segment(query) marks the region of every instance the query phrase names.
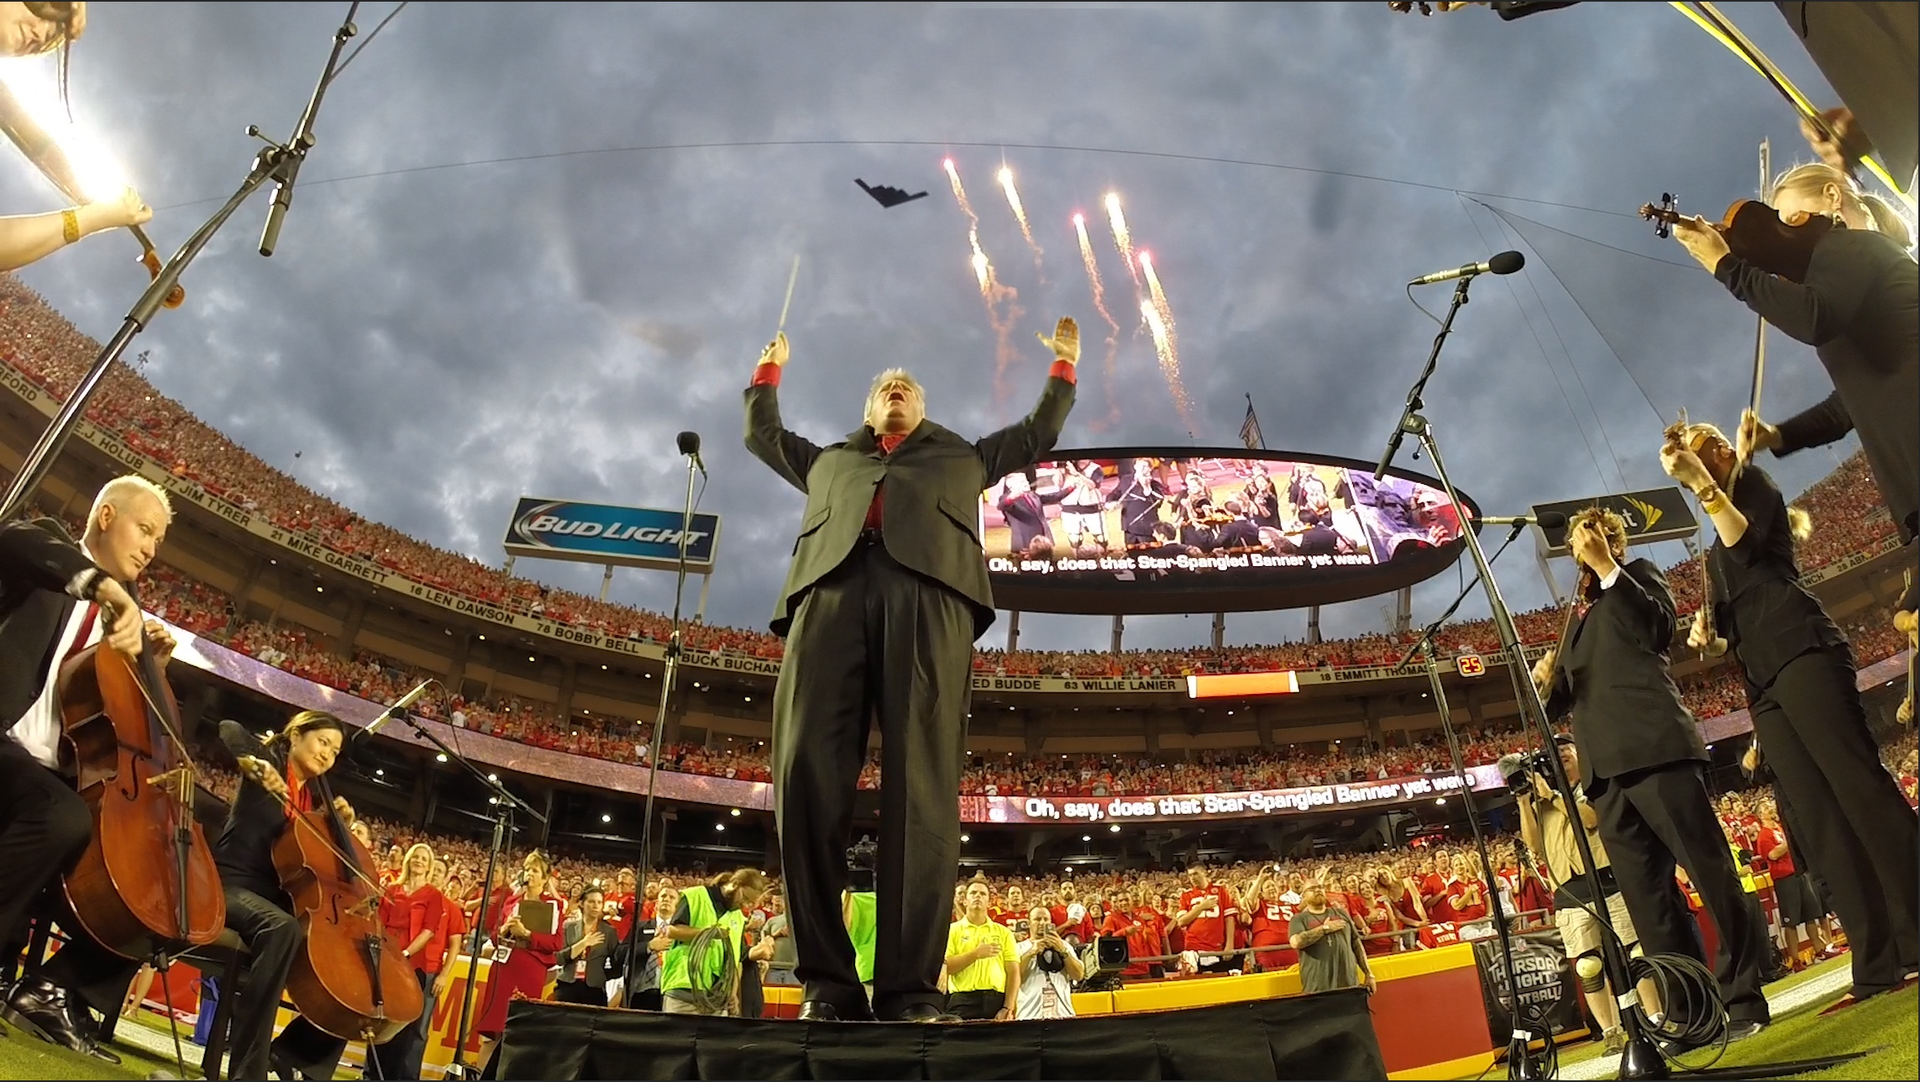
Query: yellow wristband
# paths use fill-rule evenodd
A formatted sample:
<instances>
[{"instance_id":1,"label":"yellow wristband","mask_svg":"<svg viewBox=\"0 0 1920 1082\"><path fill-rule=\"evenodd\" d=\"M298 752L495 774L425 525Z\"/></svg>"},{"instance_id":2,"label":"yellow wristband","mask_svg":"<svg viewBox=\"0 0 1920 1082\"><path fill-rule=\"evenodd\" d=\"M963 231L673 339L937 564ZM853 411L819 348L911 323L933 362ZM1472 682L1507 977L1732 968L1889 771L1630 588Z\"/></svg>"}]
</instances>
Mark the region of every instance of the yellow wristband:
<instances>
[{"instance_id":1,"label":"yellow wristband","mask_svg":"<svg viewBox=\"0 0 1920 1082\"><path fill-rule=\"evenodd\" d=\"M1701 504L1703 512L1710 517L1717 515L1730 508L1730 501L1721 490L1715 487L1707 498L1703 499Z\"/></svg>"},{"instance_id":2,"label":"yellow wristband","mask_svg":"<svg viewBox=\"0 0 1920 1082\"><path fill-rule=\"evenodd\" d=\"M69 208L62 211L62 223L64 243L69 244L77 242L81 236L76 209Z\"/></svg>"}]
</instances>

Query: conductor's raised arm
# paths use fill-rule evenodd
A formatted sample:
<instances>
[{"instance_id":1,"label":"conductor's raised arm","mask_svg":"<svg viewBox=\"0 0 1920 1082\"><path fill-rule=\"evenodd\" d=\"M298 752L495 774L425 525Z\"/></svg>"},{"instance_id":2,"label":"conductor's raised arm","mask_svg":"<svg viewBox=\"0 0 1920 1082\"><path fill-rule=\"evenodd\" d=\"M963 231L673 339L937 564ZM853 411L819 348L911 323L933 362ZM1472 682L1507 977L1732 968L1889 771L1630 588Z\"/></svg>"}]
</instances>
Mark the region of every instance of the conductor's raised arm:
<instances>
[{"instance_id":1,"label":"conductor's raised arm","mask_svg":"<svg viewBox=\"0 0 1920 1082\"><path fill-rule=\"evenodd\" d=\"M807 492L807 475L822 451L818 446L784 428L781 421L777 398L779 380L789 357L788 341L782 331L764 350L757 365L750 385L745 392L745 444L752 453L800 491Z\"/></svg>"},{"instance_id":2,"label":"conductor's raised arm","mask_svg":"<svg viewBox=\"0 0 1920 1082\"><path fill-rule=\"evenodd\" d=\"M974 446L982 461L986 480L991 483L1031 465L1054 446L1074 401L1076 368L1079 357L1079 334L1076 322L1070 317L1061 317L1052 336L1038 335L1040 341L1054 352L1055 360L1040 399L1032 412L1020 421L980 439Z\"/></svg>"}]
</instances>

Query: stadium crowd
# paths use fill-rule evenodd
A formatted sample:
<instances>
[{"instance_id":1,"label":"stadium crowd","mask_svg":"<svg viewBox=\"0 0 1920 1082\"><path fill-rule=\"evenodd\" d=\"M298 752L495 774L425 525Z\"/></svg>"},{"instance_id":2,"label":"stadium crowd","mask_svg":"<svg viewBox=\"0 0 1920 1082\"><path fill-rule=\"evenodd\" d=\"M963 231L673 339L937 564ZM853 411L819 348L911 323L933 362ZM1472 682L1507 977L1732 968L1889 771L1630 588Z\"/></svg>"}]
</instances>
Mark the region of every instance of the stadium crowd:
<instances>
[{"instance_id":1,"label":"stadium crowd","mask_svg":"<svg viewBox=\"0 0 1920 1082\"><path fill-rule=\"evenodd\" d=\"M86 417L186 481L340 553L375 563L409 579L505 609L604 634L661 642L671 627L666 616L540 585L366 520L238 447L148 384L133 368L122 365L109 374L89 405ZM976 667L1002 673L1114 677L1380 664L1398 660L1406 645L1406 636L1374 634L1333 642L1125 652L980 651ZM52 395L64 396L88 367L99 348L15 276L0 274L0 360ZM1870 551L1894 535L1893 523L1877 496L1862 455L1857 454L1795 501L1820 527L1798 552L1803 570L1817 569L1851 554ZM685 634L691 649L778 659L782 640L764 631L695 624ZM1489 620L1449 625L1441 645L1454 652L1491 652L1499 646ZM1668 570L1683 614L1698 606L1698 562L1688 561ZM1558 615L1540 609L1517 618L1527 643L1550 642L1558 631Z\"/></svg>"},{"instance_id":2,"label":"stadium crowd","mask_svg":"<svg viewBox=\"0 0 1920 1082\"><path fill-rule=\"evenodd\" d=\"M1484 867L1471 847L1445 839L1423 839L1413 846L1273 861L1241 861L1213 866L1019 875L973 873L956 885L953 919L959 928L968 888L979 882L989 892L989 920L1006 925L1018 941L1033 933L1027 917L1045 907L1052 927L1072 948L1085 948L1100 934L1127 937L1131 959L1122 980L1171 979L1293 967L1300 959L1288 943L1288 930L1310 882L1324 883L1329 903L1348 915L1370 955L1422 950L1491 935L1493 895L1519 931L1552 926L1553 893L1544 873L1512 835L1494 835L1488 841L1495 868ZM1791 854L1772 856L1785 838L1767 785L1721 793L1716 803L1729 844L1739 855L1748 889L1762 908L1779 954L1776 970L1793 969L1844 950L1845 934L1828 915L1801 927L1784 927L1772 898L1774 881L1796 873ZM404 853L414 844L430 845L435 859L434 888L448 911L432 951L466 950L458 935L470 927L481 900L486 848L477 840L361 817L386 882L397 882ZM634 869L555 853L545 891L563 902L572 921L597 890L605 917L622 937L633 920L655 921L654 899L711 882L707 867L673 869L649 875L643 890ZM1920 762L1913 732L1906 731L1881 748L1883 759L1912 804ZM773 889L748 915L748 941L785 936L777 878ZM758 984L786 983L777 951L757 952ZM204 779L220 798L229 800L239 783L232 774L210 769ZM519 869L523 854L513 853L500 866Z\"/></svg>"},{"instance_id":3,"label":"stadium crowd","mask_svg":"<svg viewBox=\"0 0 1920 1082\"><path fill-rule=\"evenodd\" d=\"M963 775L962 792L989 795L1136 795L1288 787L1397 777L1450 770L1450 758L1439 734L1431 733L1409 744L1372 749L1323 741L1268 751L1202 752L1178 762L1142 755L974 757ZM143 597L150 611L207 638L303 678L376 702L389 702L429 675L365 650L342 658L320 634L297 626L233 620L231 598L157 561L143 579ZM651 735L646 723L579 712L563 719L553 704L508 694L475 701L434 688L416 707L422 716L534 746L612 761L643 762ZM662 747L663 769L753 781L771 780L764 747L739 741L714 746L685 742ZM1681 689L1691 711L1704 720L1745 708L1745 692L1734 666L1722 665L1682 680ZM1847 621L1845 627L1862 666L1893 655L1901 646L1884 613L1874 608ZM1461 749L1465 765L1482 765L1528 745L1523 730L1466 732ZM1173 651L1140 651L1143 670L1185 658ZM877 752L861 776L862 787L879 787ZM1383 647L1360 640L1359 656ZM1051 658L1113 655L1048 654ZM1118 655L1131 664L1136 653Z\"/></svg>"}]
</instances>

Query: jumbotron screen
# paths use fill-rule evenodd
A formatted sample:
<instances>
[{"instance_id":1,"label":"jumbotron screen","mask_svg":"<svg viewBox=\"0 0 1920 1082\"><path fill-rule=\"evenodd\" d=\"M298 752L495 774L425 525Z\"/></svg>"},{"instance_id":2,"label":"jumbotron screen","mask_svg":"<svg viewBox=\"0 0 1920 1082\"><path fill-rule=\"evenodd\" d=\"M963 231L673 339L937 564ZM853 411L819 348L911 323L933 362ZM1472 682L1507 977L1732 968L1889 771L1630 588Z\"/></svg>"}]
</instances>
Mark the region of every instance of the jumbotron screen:
<instances>
[{"instance_id":1,"label":"jumbotron screen","mask_svg":"<svg viewBox=\"0 0 1920 1082\"><path fill-rule=\"evenodd\" d=\"M982 494L979 510L981 539L999 607L1017 610L1109 614L1255 610L1332 603L1391 591L1429 577L1450 565L1463 551L1460 517L1435 481L1392 470L1376 483L1371 465L1353 460L1237 449L1131 448L1064 451L1026 471L1000 479ZM1478 510L1463 496L1471 519Z\"/></svg>"}]
</instances>

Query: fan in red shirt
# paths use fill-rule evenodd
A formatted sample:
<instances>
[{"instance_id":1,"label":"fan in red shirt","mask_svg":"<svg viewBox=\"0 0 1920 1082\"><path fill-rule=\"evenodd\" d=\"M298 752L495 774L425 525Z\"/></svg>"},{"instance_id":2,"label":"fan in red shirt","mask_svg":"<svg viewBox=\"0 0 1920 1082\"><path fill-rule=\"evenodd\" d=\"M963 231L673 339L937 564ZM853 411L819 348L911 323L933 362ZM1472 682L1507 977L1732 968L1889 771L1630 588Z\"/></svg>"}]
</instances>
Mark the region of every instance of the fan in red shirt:
<instances>
[{"instance_id":1,"label":"fan in red shirt","mask_svg":"<svg viewBox=\"0 0 1920 1082\"><path fill-rule=\"evenodd\" d=\"M1256 906L1251 912L1251 944L1255 949L1255 966L1263 971L1278 971L1298 964L1298 954L1290 947L1290 923L1297 910L1297 906L1282 901L1283 885L1277 868L1272 871L1263 870L1257 878L1252 892ZM1270 950L1261 948L1278 947Z\"/></svg>"},{"instance_id":2,"label":"fan in red shirt","mask_svg":"<svg viewBox=\"0 0 1920 1082\"><path fill-rule=\"evenodd\" d=\"M1428 923L1425 908L1421 901L1418 885L1402 873L1405 868L1404 864L1391 868L1374 868L1375 888L1381 892L1394 912L1394 923L1399 930L1416 929ZM1412 947L1412 940L1404 937L1406 947Z\"/></svg>"},{"instance_id":3,"label":"fan in red shirt","mask_svg":"<svg viewBox=\"0 0 1920 1082\"><path fill-rule=\"evenodd\" d=\"M615 905L614 914L606 918L615 930L618 941L624 942L635 915L634 901L636 886L636 875L631 868L623 868L617 873L613 887L605 895L605 900Z\"/></svg>"},{"instance_id":4,"label":"fan in red shirt","mask_svg":"<svg viewBox=\"0 0 1920 1082\"><path fill-rule=\"evenodd\" d=\"M1447 891L1452 869L1451 857L1443 850L1436 850L1420 882L1420 889L1422 904L1429 920L1436 922L1443 922L1453 920Z\"/></svg>"},{"instance_id":5,"label":"fan in red shirt","mask_svg":"<svg viewBox=\"0 0 1920 1082\"><path fill-rule=\"evenodd\" d=\"M1018 885L1007 887L1003 904L989 908L989 921L1012 928L1018 921L1027 919L1030 911L1025 904L1024 893Z\"/></svg>"},{"instance_id":6,"label":"fan in red shirt","mask_svg":"<svg viewBox=\"0 0 1920 1082\"><path fill-rule=\"evenodd\" d=\"M1070 935L1077 936L1082 946L1092 940L1094 927L1085 905L1078 901L1076 889L1070 881L1061 885L1058 891L1057 903L1049 907L1056 931L1063 939Z\"/></svg>"},{"instance_id":7,"label":"fan in red shirt","mask_svg":"<svg viewBox=\"0 0 1920 1082\"><path fill-rule=\"evenodd\" d=\"M1173 919L1185 932L1184 949L1200 955L1199 972L1227 974L1239 965L1237 959L1222 955L1234 938L1238 909L1231 893L1223 886L1212 882L1204 866L1196 865L1187 871L1189 888L1180 895L1180 911Z\"/></svg>"},{"instance_id":8,"label":"fan in red shirt","mask_svg":"<svg viewBox=\"0 0 1920 1082\"><path fill-rule=\"evenodd\" d=\"M1453 878L1446 888L1451 920L1457 923L1464 924L1486 917L1489 911L1486 883L1468 854L1453 857Z\"/></svg>"},{"instance_id":9,"label":"fan in red shirt","mask_svg":"<svg viewBox=\"0 0 1920 1082\"><path fill-rule=\"evenodd\" d=\"M1127 940L1130 962L1121 975L1128 978L1158 977L1164 974L1163 963L1131 960L1166 955L1164 920L1152 907L1152 894L1150 888L1142 886L1133 891L1127 905L1116 902L1098 931L1101 936L1124 936Z\"/></svg>"},{"instance_id":10,"label":"fan in red shirt","mask_svg":"<svg viewBox=\"0 0 1920 1082\"><path fill-rule=\"evenodd\" d=\"M390 942L402 943L402 960L414 973L424 997L434 987L445 945L436 939L444 930L446 905L441 891L432 883L434 859L432 850L427 844L415 844L404 852L401 878L387 888L380 899L380 916ZM384 1077L407 1078L419 1074L425 1049L424 1032L412 1024L372 1050Z\"/></svg>"}]
</instances>

